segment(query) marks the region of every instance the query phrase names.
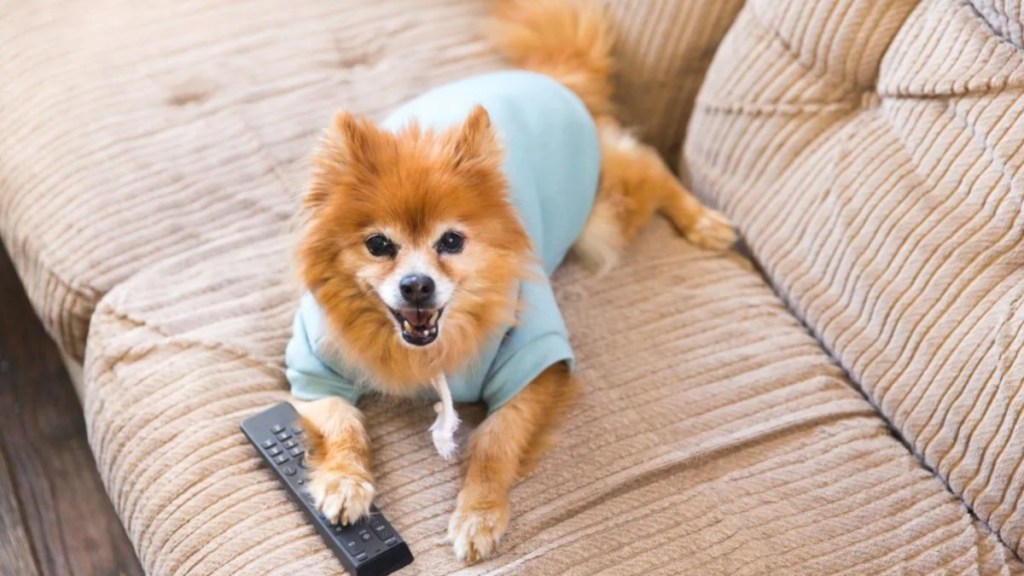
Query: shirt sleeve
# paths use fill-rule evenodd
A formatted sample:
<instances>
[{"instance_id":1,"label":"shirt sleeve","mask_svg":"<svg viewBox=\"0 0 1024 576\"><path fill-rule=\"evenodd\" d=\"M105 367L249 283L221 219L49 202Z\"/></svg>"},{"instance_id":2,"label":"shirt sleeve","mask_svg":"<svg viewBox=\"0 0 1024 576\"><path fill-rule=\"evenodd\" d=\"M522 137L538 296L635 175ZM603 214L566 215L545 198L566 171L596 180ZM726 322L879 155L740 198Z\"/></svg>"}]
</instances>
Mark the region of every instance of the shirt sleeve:
<instances>
[{"instance_id":1,"label":"shirt sleeve","mask_svg":"<svg viewBox=\"0 0 1024 576\"><path fill-rule=\"evenodd\" d=\"M556 363L566 362L572 370L574 361L566 326L559 309L550 283L545 279L537 282L524 282L520 289L521 307L517 324L506 336L500 346L483 385L482 399L487 403L489 412L493 412L525 387L545 370Z\"/></svg>"},{"instance_id":2,"label":"shirt sleeve","mask_svg":"<svg viewBox=\"0 0 1024 576\"><path fill-rule=\"evenodd\" d=\"M291 386L291 392L296 398L309 401L332 396L341 397L353 405L357 402L360 396L359 390L353 382L341 374L340 367L335 367L323 359L323 346L325 342L325 319L322 312L311 293L305 293L302 298L293 323L293 334L287 346L285 356L286 376Z\"/></svg>"}]
</instances>

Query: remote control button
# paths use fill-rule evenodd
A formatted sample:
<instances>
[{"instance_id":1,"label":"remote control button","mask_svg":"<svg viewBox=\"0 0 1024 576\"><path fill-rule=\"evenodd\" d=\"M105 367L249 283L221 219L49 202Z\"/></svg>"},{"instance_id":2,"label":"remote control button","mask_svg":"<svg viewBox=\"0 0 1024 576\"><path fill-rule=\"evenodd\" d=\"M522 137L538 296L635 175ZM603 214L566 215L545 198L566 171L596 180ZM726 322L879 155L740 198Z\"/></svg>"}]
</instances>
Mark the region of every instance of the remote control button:
<instances>
[{"instance_id":1,"label":"remote control button","mask_svg":"<svg viewBox=\"0 0 1024 576\"><path fill-rule=\"evenodd\" d=\"M305 431L300 427L296 426L292 426L291 428L291 432L295 435L300 435L304 433Z\"/></svg>"},{"instance_id":2,"label":"remote control button","mask_svg":"<svg viewBox=\"0 0 1024 576\"><path fill-rule=\"evenodd\" d=\"M296 470L293 466L287 466L282 469L283 473L288 476L292 476L296 474Z\"/></svg>"},{"instance_id":3,"label":"remote control button","mask_svg":"<svg viewBox=\"0 0 1024 576\"><path fill-rule=\"evenodd\" d=\"M353 537L349 536L344 538L344 543L347 549L351 551L359 550L361 546L359 541Z\"/></svg>"},{"instance_id":4,"label":"remote control button","mask_svg":"<svg viewBox=\"0 0 1024 576\"><path fill-rule=\"evenodd\" d=\"M284 447L289 449L294 448L297 446L297 445L294 439L292 439L284 442Z\"/></svg>"},{"instance_id":5,"label":"remote control button","mask_svg":"<svg viewBox=\"0 0 1024 576\"><path fill-rule=\"evenodd\" d=\"M286 431L278 433L277 432L276 436L279 440L283 441L288 439L291 438L291 434L290 434Z\"/></svg>"},{"instance_id":6,"label":"remote control button","mask_svg":"<svg viewBox=\"0 0 1024 576\"><path fill-rule=\"evenodd\" d=\"M378 518L371 518L370 524L379 539L384 541L393 536L395 536L388 525Z\"/></svg>"},{"instance_id":7,"label":"remote control button","mask_svg":"<svg viewBox=\"0 0 1024 576\"><path fill-rule=\"evenodd\" d=\"M304 485L305 481L304 479L298 479L297 482L300 485Z\"/></svg>"},{"instance_id":8,"label":"remote control button","mask_svg":"<svg viewBox=\"0 0 1024 576\"><path fill-rule=\"evenodd\" d=\"M282 454L274 458L274 462L278 464L282 464L288 461L289 457L284 454Z\"/></svg>"},{"instance_id":9,"label":"remote control button","mask_svg":"<svg viewBox=\"0 0 1024 576\"><path fill-rule=\"evenodd\" d=\"M270 448L274 446L275 446L276 442L273 438L265 440L260 445L264 448Z\"/></svg>"},{"instance_id":10,"label":"remote control button","mask_svg":"<svg viewBox=\"0 0 1024 576\"><path fill-rule=\"evenodd\" d=\"M371 539L371 535L369 532L365 531L360 531L359 534L360 539L364 542L368 541Z\"/></svg>"},{"instance_id":11,"label":"remote control button","mask_svg":"<svg viewBox=\"0 0 1024 576\"><path fill-rule=\"evenodd\" d=\"M299 462L300 469L301 468L306 469L307 467L307 463L305 459L306 458L301 458Z\"/></svg>"},{"instance_id":12,"label":"remote control button","mask_svg":"<svg viewBox=\"0 0 1024 576\"><path fill-rule=\"evenodd\" d=\"M294 448L289 451L289 454L293 457L300 457L303 453L303 451L299 448Z\"/></svg>"},{"instance_id":13,"label":"remote control button","mask_svg":"<svg viewBox=\"0 0 1024 576\"><path fill-rule=\"evenodd\" d=\"M385 545L389 547L391 547L397 544L399 542L398 541L397 537L392 537L385 541Z\"/></svg>"},{"instance_id":14,"label":"remote control button","mask_svg":"<svg viewBox=\"0 0 1024 576\"><path fill-rule=\"evenodd\" d=\"M360 562L364 561L368 558L368 554L365 552L363 552L356 555L355 559Z\"/></svg>"},{"instance_id":15,"label":"remote control button","mask_svg":"<svg viewBox=\"0 0 1024 576\"><path fill-rule=\"evenodd\" d=\"M278 424L276 425L275 425L271 428L272 432L277 433L284 431L285 429L282 425Z\"/></svg>"},{"instance_id":16,"label":"remote control button","mask_svg":"<svg viewBox=\"0 0 1024 576\"><path fill-rule=\"evenodd\" d=\"M334 531L337 533L341 533L343 530L343 526L339 524L334 526Z\"/></svg>"},{"instance_id":17,"label":"remote control button","mask_svg":"<svg viewBox=\"0 0 1024 576\"><path fill-rule=\"evenodd\" d=\"M276 447L273 447L268 450L268 454L271 456L277 456L283 453L280 447L274 446Z\"/></svg>"}]
</instances>

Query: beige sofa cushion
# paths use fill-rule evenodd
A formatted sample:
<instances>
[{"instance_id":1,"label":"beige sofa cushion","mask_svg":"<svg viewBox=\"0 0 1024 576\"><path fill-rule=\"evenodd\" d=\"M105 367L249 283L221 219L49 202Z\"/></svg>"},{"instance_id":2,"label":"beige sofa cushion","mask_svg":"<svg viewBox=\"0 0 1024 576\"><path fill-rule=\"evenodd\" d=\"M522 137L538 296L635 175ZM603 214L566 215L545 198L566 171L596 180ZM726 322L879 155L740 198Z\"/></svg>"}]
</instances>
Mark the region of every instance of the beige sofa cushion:
<instances>
[{"instance_id":1,"label":"beige sofa cushion","mask_svg":"<svg viewBox=\"0 0 1024 576\"><path fill-rule=\"evenodd\" d=\"M687 145L687 165L697 189L722 205L737 220L754 253L785 298L919 454L1013 550L1024 553L1024 283L1024 179L1024 69L1021 4L996 0L953 2L934 0L803 2L792 0L749 1L722 45L701 94Z\"/></svg>"},{"instance_id":2,"label":"beige sofa cushion","mask_svg":"<svg viewBox=\"0 0 1024 576\"><path fill-rule=\"evenodd\" d=\"M601 0L613 21L617 38L616 57L618 67L617 100L623 104L619 114L623 120L635 128L644 141L657 147L674 164L679 155L687 124L705 74L720 41L733 22L745 0Z\"/></svg>"},{"instance_id":3,"label":"beige sofa cushion","mask_svg":"<svg viewBox=\"0 0 1024 576\"><path fill-rule=\"evenodd\" d=\"M82 359L89 320L97 301L114 286L150 264L228 236L240 245L280 230L293 213L294 199L303 189L307 155L335 109L342 107L377 117L432 85L502 66L480 33L490 0L331 0L161 1L136 4L107 0L54 3L6 2L0 22L0 210L0 234L47 329L74 360ZM692 99L713 49L741 2L606 0L619 30L626 115L643 125L645 135L668 151L680 142Z\"/></svg>"},{"instance_id":4,"label":"beige sofa cushion","mask_svg":"<svg viewBox=\"0 0 1024 576\"><path fill-rule=\"evenodd\" d=\"M692 249L660 222L642 236L625 266L598 280L573 267L557 273L556 288L577 352L585 390L559 441L534 475L513 490L513 522L497 559L462 572L443 536L458 487L459 466L437 458L426 430L433 416L429 406L372 401L364 404L374 445L380 505L407 539L417 559L409 574L614 574L618 575L753 574L1010 573L1021 572L1021 562L965 513L960 503L906 451L751 267L737 255L714 255ZM287 396L282 360L297 292L287 283L289 252L283 239L228 250L213 245L191 262L173 260L137 275L103 299L92 322L86 369L85 414L100 472L146 569L152 574L339 574L340 567L238 431L239 420ZM462 416L478 422L480 407L463 406Z\"/></svg>"}]
</instances>

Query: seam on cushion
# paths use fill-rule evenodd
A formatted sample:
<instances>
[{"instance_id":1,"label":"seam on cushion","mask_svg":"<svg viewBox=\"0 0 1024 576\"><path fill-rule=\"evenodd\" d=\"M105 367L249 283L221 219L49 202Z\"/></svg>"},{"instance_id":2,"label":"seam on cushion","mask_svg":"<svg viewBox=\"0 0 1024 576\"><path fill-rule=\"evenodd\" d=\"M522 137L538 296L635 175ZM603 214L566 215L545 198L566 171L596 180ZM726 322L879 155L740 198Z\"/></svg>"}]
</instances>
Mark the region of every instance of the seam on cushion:
<instances>
[{"instance_id":1,"label":"seam on cushion","mask_svg":"<svg viewBox=\"0 0 1024 576\"><path fill-rule=\"evenodd\" d=\"M932 93L921 93L912 88L907 88L905 84L904 89L909 89L914 93L906 95L898 93L899 85L896 92L882 94L887 97L894 98L917 99L924 100L938 98L944 98L983 95L1003 91L1024 89L1024 82L1011 82L1013 74L1005 72L985 79L986 88L968 89L965 83L962 89L958 89L955 84L948 85L941 87L936 83L931 84ZM1006 44L1019 57L1024 57L1024 49L1014 44L999 33L969 0L962 0L953 8L968 7L972 12L976 23L984 35L985 31L1001 45ZM978 79L977 70L967 79L971 80Z\"/></svg>"},{"instance_id":2,"label":"seam on cushion","mask_svg":"<svg viewBox=\"0 0 1024 576\"><path fill-rule=\"evenodd\" d=\"M978 97L993 94L1001 94L1017 92L1024 92L1024 83L1018 84L991 84L987 89L981 89L958 91L941 92L930 94L912 93L914 94L904 94L885 92L879 92L879 100L931 101L944 99Z\"/></svg>"},{"instance_id":3,"label":"seam on cushion","mask_svg":"<svg viewBox=\"0 0 1024 576\"><path fill-rule=\"evenodd\" d=\"M862 88L855 83L848 84L838 81L835 77L817 72L801 60L799 54L787 40L782 36L777 28L764 21L751 3L744 6L750 6L751 22L761 29L762 35L769 38L791 56L792 61L794 62L808 73L822 81L825 85L838 88L849 97L858 97L861 92L869 90L877 83L878 73L875 74L874 83L870 86ZM882 52L883 56L888 50L888 45Z\"/></svg>"},{"instance_id":4,"label":"seam on cushion","mask_svg":"<svg viewBox=\"0 0 1024 576\"><path fill-rule=\"evenodd\" d=\"M112 371L112 366L120 362L129 354L144 354L160 347L168 345L183 349L192 348L199 348L210 351L225 352L238 360L255 367L283 377L284 371L278 364L257 357L244 349L212 341L169 335L158 327L114 310L109 305L98 309L97 313L104 313L132 324L132 329L144 329L158 336L158 340L149 342L118 347L116 353L97 352L94 345L88 347L86 357L88 361L83 367L83 409L86 415L86 424L91 446L94 434L93 423L89 417L93 411L102 409L104 399L93 396L91 383L96 379L91 375L95 370ZM127 330L118 335L127 334Z\"/></svg>"},{"instance_id":5,"label":"seam on cushion","mask_svg":"<svg viewBox=\"0 0 1024 576\"><path fill-rule=\"evenodd\" d=\"M719 104L703 101L699 103L702 110L714 112L743 114L753 116L767 114L794 116L805 114L836 113L855 111L861 108L859 99L856 103L851 100L790 103L781 102L769 105L744 103L738 104Z\"/></svg>"},{"instance_id":6,"label":"seam on cushion","mask_svg":"<svg viewBox=\"0 0 1024 576\"><path fill-rule=\"evenodd\" d=\"M269 368L274 372L285 373L278 364L242 348L215 341L181 336L167 333L164 329L157 325L118 310L109 305L104 305L96 309L94 316L102 313L114 318L131 324L131 329L148 329L163 340L125 347L121 353L115 356L104 354L94 360L91 364L98 361L102 358L107 365L119 361L131 353L154 348L162 344L185 345L193 345L207 350L227 352L238 359L250 362L254 365ZM89 346L87 350L91 350L95 347Z\"/></svg>"},{"instance_id":7,"label":"seam on cushion","mask_svg":"<svg viewBox=\"0 0 1024 576\"><path fill-rule=\"evenodd\" d=\"M970 0L962 0L962 4L970 9L983 26L999 41L1009 46L1019 54L1024 54L1024 49L1020 46L1016 44L999 32Z\"/></svg>"}]
</instances>

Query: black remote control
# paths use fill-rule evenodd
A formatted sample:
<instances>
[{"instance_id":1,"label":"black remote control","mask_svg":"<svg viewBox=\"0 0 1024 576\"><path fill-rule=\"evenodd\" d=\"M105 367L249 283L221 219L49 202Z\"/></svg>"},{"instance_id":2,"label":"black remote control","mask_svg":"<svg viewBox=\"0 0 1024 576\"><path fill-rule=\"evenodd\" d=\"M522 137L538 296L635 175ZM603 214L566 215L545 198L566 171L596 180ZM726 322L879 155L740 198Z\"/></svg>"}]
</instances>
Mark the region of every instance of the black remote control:
<instances>
[{"instance_id":1,"label":"black remote control","mask_svg":"<svg viewBox=\"0 0 1024 576\"><path fill-rule=\"evenodd\" d=\"M298 424L298 414L290 403L284 402L241 422L241 430L286 487L291 498L298 503L324 539L337 555L348 573L353 576L384 576L411 564L413 557L407 545L374 505L369 516L350 526L333 525L324 515L314 508L312 498L306 489L306 470L303 438L304 432Z\"/></svg>"}]
</instances>

